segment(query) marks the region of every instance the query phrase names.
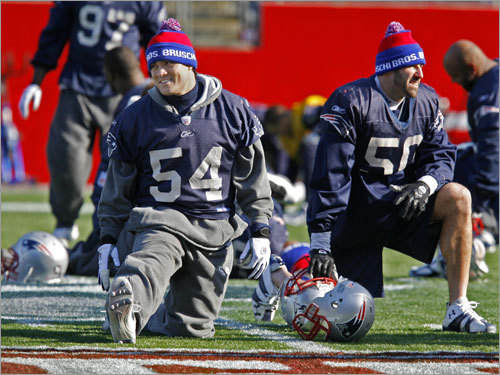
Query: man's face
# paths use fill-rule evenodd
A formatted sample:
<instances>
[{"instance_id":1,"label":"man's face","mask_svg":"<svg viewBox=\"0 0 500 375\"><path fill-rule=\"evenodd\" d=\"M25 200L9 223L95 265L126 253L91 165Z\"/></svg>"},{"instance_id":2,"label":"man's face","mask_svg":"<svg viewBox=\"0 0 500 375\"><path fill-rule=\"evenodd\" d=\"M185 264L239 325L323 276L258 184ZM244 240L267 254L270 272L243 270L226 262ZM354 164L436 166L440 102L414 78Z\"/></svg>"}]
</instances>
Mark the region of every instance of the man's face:
<instances>
[{"instance_id":1,"label":"man's face","mask_svg":"<svg viewBox=\"0 0 500 375\"><path fill-rule=\"evenodd\" d=\"M184 64L168 61L159 61L152 63L150 72L155 86L159 89L162 94L166 96L175 95L183 95L190 91L194 87L195 79L193 68Z\"/></svg>"},{"instance_id":2,"label":"man's face","mask_svg":"<svg viewBox=\"0 0 500 375\"><path fill-rule=\"evenodd\" d=\"M114 84L113 75L106 65L105 65L103 69L105 77L107 81L111 87L114 92L118 92L116 87Z\"/></svg>"},{"instance_id":3,"label":"man's face","mask_svg":"<svg viewBox=\"0 0 500 375\"><path fill-rule=\"evenodd\" d=\"M446 61L445 59L444 67L450 77L452 81L460 85L467 91L471 91L472 87L473 87L475 82L474 78L473 73L469 67L463 64L457 64L452 61Z\"/></svg>"},{"instance_id":4,"label":"man's face","mask_svg":"<svg viewBox=\"0 0 500 375\"><path fill-rule=\"evenodd\" d=\"M418 65L408 66L394 71L393 80L393 87L396 92L401 96L414 98L417 96L419 85L423 77L423 73L422 69L423 65L419 64Z\"/></svg>"}]
</instances>

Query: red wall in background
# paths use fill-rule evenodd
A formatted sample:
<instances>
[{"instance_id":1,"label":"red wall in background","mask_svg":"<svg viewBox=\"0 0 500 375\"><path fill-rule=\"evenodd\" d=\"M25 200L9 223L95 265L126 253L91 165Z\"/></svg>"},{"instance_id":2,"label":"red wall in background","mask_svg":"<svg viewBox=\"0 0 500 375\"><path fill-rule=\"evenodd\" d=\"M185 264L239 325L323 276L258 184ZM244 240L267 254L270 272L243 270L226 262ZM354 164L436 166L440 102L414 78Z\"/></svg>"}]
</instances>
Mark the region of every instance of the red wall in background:
<instances>
[{"instance_id":1,"label":"red wall in background","mask_svg":"<svg viewBox=\"0 0 500 375\"><path fill-rule=\"evenodd\" d=\"M416 2L403 6L393 2L388 3L360 2L327 3L262 2L261 46L251 50L196 48L199 72L213 75L221 79L224 87L245 97L252 102L268 104L281 103L289 105L311 94L329 95L338 85L373 73L376 50L389 22L396 20L412 31L413 36L424 50L427 63L424 69L424 81L434 87L438 93L449 98L453 110L465 110L466 94L461 87L451 82L442 66L442 59L449 45L458 39L465 38L476 42L489 57L496 58L499 54L499 7L474 3L449 4L448 3ZM58 100L57 79L65 57L61 56L59 69L47 75L42 87L43 93L41 106L37 112L32 112L28 120L21 119L16 107L23 89L31 81L33 69L28 65L23 72L9 79L8 85L10 100L14 108L14 120L21 133L27 173L39 182L49 181L45 152L49 126ZM9 53L13 56L16 68L21 69L23 57L31 58L36 50L39 34L48 21L50 2L1 2L1 40L2 62ZM98 162L96 157L93 174Z\"/></svg>"}]
</instances>

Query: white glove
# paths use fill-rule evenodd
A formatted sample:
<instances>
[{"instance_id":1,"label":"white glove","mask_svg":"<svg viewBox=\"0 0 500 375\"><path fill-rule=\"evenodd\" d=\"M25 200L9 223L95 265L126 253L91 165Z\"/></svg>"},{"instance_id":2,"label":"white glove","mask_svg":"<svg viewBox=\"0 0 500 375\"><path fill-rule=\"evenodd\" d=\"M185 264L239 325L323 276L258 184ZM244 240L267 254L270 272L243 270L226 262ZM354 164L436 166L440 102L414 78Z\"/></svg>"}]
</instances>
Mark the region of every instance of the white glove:
<instances>
[{"instance_id":1,"label":"white glove","mask_svg":"<svg viewBox=\"0 0 500 375\"><path fill-rule=\"evenodd\" d=\"M239 259L239 263L242 268L249 269L253 269L252 273L247 277L250 279L258 279L267 267L270 261L270 256L271 252L270 245L270 240L267 238L258 237L256 238L251 237L248 241Z\"/></svg>"},{"instance_id":2,"label":"white glove","mask_svg":"<svg viewBox=\"0 0 500 375\"><path fill-rule=\"evenodd\" d=\"M36 111L38 110L41 100L42 95L42 91L39 85L35 84L29 84L24 90L20 99L19 104L19 110L21 115L25 120L29 115L29 109L31 101L33 101L33 110Z\"/></svg>"},{"instance_id":3,"label":"white glove","mask_svg":"<svg viewBox=\"0 0 500 375\"><path fill-rule=\"evenodd\" d=\"M111 244L105 244L100 246L97 250L99 254L99 257L98 261L99 265L98 276L98 281L101 285L104 291L108 291L110 284L110 280L109 276L110 274L108 262L110 255L115 266L119 268L120 264L118 250L116 246Z\"/></svg>"}]
</instances>

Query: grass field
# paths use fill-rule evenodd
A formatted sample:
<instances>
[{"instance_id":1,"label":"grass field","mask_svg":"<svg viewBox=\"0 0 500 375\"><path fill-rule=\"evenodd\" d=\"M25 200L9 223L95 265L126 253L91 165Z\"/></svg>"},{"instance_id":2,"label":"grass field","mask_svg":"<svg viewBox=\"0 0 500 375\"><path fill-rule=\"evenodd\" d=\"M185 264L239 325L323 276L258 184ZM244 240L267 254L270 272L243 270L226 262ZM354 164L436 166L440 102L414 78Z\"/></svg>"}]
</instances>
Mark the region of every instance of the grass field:
<instances>
[{"instance_id":1,"label":"grass field","mask_svg":"<svg viewBox=\"0 0 500 375\"><path fill-rule=\"evenodd\" d=\"M144 333L138 337L136 345L118 345L113 343L110 333L102 329L105 294L97 283L97 278L66 277L61 284L41 285L2 285L1 295L2 301L1 339L2 343L2 373L32 373L29 366L45 369L46 373L104 373L99 366L90 368L78 363L74 352L79 350L90 351L96 356L104 350L112 353L106 358L117 357L117 367L124 348L131 356L146 352L162 353L162 360L167 356L171 362L156 362L148 367L148 371L164 373L197 372L209 373L218 372L312 373L375 373L360 370L361 363L377 373L447 373L443 370L461 373L470 361L476 363L470 373L498 372L499 335L463 334L440 331L447 298L447 284L445 279L416 279L408 277L408 269L419 262L388 249L384 255L386 298L376 300L376 318L371 330L363 340L357 343L305 342L292 330L288 328L278 313L272 323L257 323L252 315L250 298L257 281L238 279L231 280L221 314L216 323L216 335L209 339L170 338ZM2 189L1 247L11 246L23 233L35 230L52 232L55 222L50 212L33 212L47 210L48 193L45 188L25 187L14 189L8 187ZM481 302L476 311L498 327L499 315L499 267L498 250L486 258L491 271L482 278L469 284L469 299ZM261 353L238 370L198 365L182 370L177 366L187 366L186 361L176 359L171 355L181 353L205 353L240 353L230 359L236 364L243 357ZM308 362L312 368L299 364L290 371L264 364L261 368L257 359L267 355L275 361L276 353L287 358L283 353L301 353L316 358L342 353L342 357L336 357L336 364L329 364L328 370ZM91 230L91 212L87 209L78 222L83 240ZM289 228L291 239L307 240L306 229L302 226ZM47 353L60 353L48 362L34 358L40 349L44 351L43 358L53 358ZM450 367L456 355L460 357L461 368ZM438 361L429 371L420 368L431 361ZM387 363L400 363L391 371L380 364ZM395 353L406 358L406 362L392 357ZM386 361L373 357L389 355ZM29 202L31 209L22 211Z\"/></svg>"}]
</instances>

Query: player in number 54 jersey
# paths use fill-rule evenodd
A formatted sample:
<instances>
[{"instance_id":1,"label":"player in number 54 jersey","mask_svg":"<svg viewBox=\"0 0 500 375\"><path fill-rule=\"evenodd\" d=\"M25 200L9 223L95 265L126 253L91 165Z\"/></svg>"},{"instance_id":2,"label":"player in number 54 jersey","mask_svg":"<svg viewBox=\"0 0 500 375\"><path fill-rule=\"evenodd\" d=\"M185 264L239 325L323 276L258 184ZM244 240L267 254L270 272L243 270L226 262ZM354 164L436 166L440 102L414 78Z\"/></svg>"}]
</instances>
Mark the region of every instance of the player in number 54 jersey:
<instances>
[{"instance_id":1,"label":"player in number 54 jersey","mask_svg":"<svg viewBox=\"0 0 500 375\"><path fill-rule=\"evenodd\" d=\"M262 126L245 99L225 90L217 78L195 72L197 62L194 49L176 20L170 19L163 23L160 31L150 42L146 51L146 60L155 86L143 97L123 111L112 124L107 140L110 163L98 210L101 235L99 266L99 280L104 290L110 289L106 305L112 335L116 342L135 342L137 334L144 329L169 336L212 337L215 331L214 321L219 313L233 262L232 240L240 236L247 226L235 212L235 201L249 219L251 236L240 258L242 267L252 269L249 278L258 278L267 266L270 258L270 222L273 206L260 137L263 133ZM110 287L108 258L119 268Z\"/></svg>"}]
</instances>

